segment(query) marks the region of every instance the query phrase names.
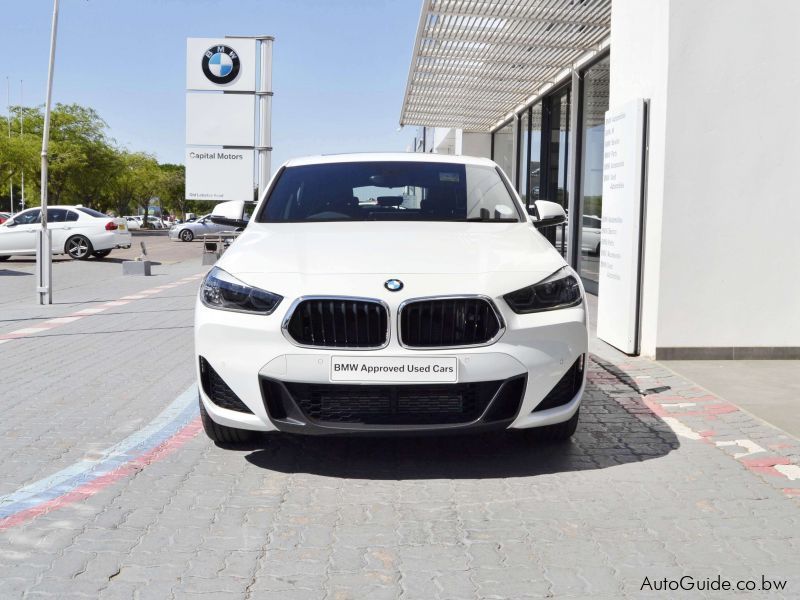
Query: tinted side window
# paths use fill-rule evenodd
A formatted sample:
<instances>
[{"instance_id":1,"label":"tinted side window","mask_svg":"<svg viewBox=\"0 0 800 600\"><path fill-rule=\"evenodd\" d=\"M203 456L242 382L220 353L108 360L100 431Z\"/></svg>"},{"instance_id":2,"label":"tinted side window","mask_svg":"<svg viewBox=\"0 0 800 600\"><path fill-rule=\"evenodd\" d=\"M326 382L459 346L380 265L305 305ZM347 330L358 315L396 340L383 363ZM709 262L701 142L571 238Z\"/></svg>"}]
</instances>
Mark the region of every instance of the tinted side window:
<instances>
[{"instance_id":1,"label":"tinted side window","mask_svg":"<svg viewBox=\"0 0 800 600\"><path fill-rule=\"evenodd\" d=\"M61 223L66 221L67 212L65 209L55 208L47 208L47 219L49 223Z\"/></svg>"},{"instance_id":2,"label":"tinted side window","mask_svg":"<svg viewBox=\"0 0 800 600\"><path fill-rule=\"evenodd\" d=\"M77 213L73 211L66 211L67 215L65 221L70 222L78 221L79 217L78 213Z\"/></svg>"},{"instance_id":3,"label":"tinted side window","mask_svg":"<svg viewBox=\"0 0 800 600\"><path fill-rule=\"evenodd\" d=\"M32 210L23 212L19 214L14 218L14 222L18 225L21 225L37 223L40 221L40 217L41 209L32 209Z\"/></svg>"},{"instance_id":4,"label":"tinted side window","mask_svg":"<svg viewBox=\"0 0 800 600\"><path fill-rule=\"evenodd\" d=\"M85 207L78 207L78 210L84 213L93 217L100 218L105 218L108 216L96 210Z\"/></svg>"}]
</instances>

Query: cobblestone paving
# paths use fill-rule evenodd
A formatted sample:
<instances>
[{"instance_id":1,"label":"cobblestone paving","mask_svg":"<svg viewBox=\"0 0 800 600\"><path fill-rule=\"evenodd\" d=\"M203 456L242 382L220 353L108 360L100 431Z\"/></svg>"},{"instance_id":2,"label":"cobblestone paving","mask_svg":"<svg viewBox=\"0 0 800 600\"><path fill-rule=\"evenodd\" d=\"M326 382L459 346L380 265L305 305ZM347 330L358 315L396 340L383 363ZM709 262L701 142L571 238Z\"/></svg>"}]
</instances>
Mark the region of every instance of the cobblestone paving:
<instances>
[{"instance_id":1,"label":"cobblestone paving","mask_svg":"<svg viewBox=\"0 0 800 600\"><path fill-rule=\"evenodd\" d=\"M514 434L440 438L344 439L294 438L275 434L248 448L226 449L213 446L191 422L179 444L165 445L147 459L75 497L66 495L46 513L0 528L0 598L332 598L568 598L676 597L675 593L640 592L642 581L678 577L789 580L783 592L751 592L746 597L795 598L800 594L800 518L797 469L800 442L647 360L593 358L578 432L569 444L535 444ZM0 425L0 494L8 494L136 433L191 383L191 282L88 318L0 344L0 360L5 376ZM169 268L156 285L173 283L201 269L181 263ZM175 329L158 330L166 318ZM142 279L139 290L155 284ZM127 287L118 296L136 293Z\"/></svg>"}]
</instances>

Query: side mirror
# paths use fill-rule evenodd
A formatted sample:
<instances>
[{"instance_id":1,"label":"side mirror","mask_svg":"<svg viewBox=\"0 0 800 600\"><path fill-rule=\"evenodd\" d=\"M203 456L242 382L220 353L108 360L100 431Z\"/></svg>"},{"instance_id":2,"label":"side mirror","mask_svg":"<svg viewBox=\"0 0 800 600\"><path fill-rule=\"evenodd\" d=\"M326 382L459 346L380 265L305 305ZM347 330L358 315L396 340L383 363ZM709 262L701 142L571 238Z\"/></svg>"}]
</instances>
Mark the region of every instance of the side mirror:
<instances>
[{"instance_id":1,"label":"side mirror","mask_svg":"<svg viewBox=\"0 0 800 600\"><path fill-rule=\"evenodd\" d=\"M233 219L225 217L215 215L211 215L208 219L213 223L220 225L227 226L234 228L243 228L247 225L247 221L239 219Z\"/></svg>"},{"instance_id":2,"label":"side mirror","mask_svg":"<svg viewBox=\"0 0 800 600\"><path fill-rule=\"evenodd\" d=\"M539 200L534 203L535 207L528 207L528 213L532 216L535 227L541 228L559 225L566 222L566 213L561 205L555 202Z\"/></svg>"}]
</instances>

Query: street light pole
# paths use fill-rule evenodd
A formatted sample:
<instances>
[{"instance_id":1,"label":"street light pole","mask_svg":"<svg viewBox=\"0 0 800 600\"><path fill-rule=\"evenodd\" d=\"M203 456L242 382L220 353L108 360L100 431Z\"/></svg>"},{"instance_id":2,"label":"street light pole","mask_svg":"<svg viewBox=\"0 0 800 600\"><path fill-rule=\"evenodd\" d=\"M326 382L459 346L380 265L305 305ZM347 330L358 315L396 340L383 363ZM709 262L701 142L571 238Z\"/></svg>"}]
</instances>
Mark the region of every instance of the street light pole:
<instances>
[{"instance_id":1,"label":"street light pole","mask_svg":"<svg viewBox=\"0 0 800 600\"><path fill-rule=\"evenodd\" d=\"M6 77L7 81L7 100L8 122L8 136L10 141L12 136L11 131L11 122L12 118L10 106L11 99L10 82L9 77ZM13 198L13 177L9 178L10 192L9 197L10 207L10 211L13 215L14 211Z\"/></svg>"},{"instance_id":2,"label":"street light pole","mask_svg":"<svg viewBox=\"0 0 800 600\"><path fill-rule=\"evenodd\" d=\"M24 134L24 111L23 88L23 80L20 80L20 138L23 142ZM24 164L21 168L21 210L25 210L25 205Z\"/></svg>"},{"instance_id":3,"label":"street light pole","mask_svg":"<svg viewBox=\"0 0 800 600\"><path fill-rule=\"evenodd\" d=\"M57 32L59 0L54 0L47 86L42 144L41 159L41 228L37 233L37 293L40 304L52 304L52 290L51 286L52 272L52 242L51 231L47 228L48 184L47 168L52 91Z\"/></svg>"}]
</instances>

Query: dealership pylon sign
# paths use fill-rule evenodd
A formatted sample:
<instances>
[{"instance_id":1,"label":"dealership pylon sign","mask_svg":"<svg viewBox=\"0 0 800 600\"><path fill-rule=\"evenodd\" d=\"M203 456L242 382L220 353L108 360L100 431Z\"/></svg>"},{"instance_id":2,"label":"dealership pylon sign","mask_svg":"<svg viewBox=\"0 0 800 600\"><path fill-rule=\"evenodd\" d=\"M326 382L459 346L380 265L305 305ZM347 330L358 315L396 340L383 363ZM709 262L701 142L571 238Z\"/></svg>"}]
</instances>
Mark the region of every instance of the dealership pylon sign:
<instances>
[{"instance_id":1,"label":"dealership pylon sign","mask_svg":"<svg viewBox=\"0 0 800 600\"><path fill-rule=\"evenodd\" d=\"M269 177L271 148L271 86L272 36L220 38L187 38L186 91L186 199L225 201L233 200L254 200L256 189L263 190Z\"/></svg>"}]
</instances>

